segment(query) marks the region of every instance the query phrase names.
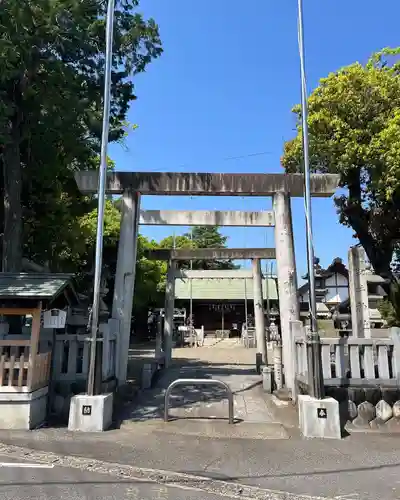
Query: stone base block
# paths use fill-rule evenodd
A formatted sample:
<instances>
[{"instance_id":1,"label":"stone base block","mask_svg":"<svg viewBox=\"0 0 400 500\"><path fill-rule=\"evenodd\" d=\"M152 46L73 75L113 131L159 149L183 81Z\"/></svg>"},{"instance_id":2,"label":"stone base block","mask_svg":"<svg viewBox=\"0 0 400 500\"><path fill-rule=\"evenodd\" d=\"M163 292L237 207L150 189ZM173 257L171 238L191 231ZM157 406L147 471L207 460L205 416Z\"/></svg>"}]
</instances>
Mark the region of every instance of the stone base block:
<instances>
[{"instance_id":1,"label":"stone base block","mask_svg":"<svg viewBox=\"0 0 400 500\"><path fill-rule=\"evenodd\" d=\"M30 430L35 428L45 422L47 411L47 404L48 388L47 386L38 390L27 393L18 393L0 392L0 429L15 430Z\"/></svg>"},{"instance_id":2,"label":"stone base block","mask_svg":"<svg viewBox=\"0 0 400 500\"><path fill-rule=\"evenodd\" d=\"M83 394L74 396L71 400L71 403L69 417L68 430L72 431L91 432L101 432L106 430L112 425L113 401L113 393L105 394L91 396Z\"/></svg>"},{"instance_id":3,"label":"stone base block","mask_svg":"<svg viewBox=\"0 0 400 500\"><path fill-rule=\"evenodd\" d=\"M298 395L299 421L300 430L303 436L309 438L341 439L341 430L339 408L339 402L332 398L326 398L319 400L307 395Z\"/></svg>"},{"instance_id":4,"label":"stone base block","mask_svg":"<svg viewBox=\"0 0 400 500\"><path fill-rule=\"evenodd\" d=\"M273 372L271 367L264 367L262 370L262 380L263 390L268 393L271 394L273 390Z\"/></svg>"}]
</instances>

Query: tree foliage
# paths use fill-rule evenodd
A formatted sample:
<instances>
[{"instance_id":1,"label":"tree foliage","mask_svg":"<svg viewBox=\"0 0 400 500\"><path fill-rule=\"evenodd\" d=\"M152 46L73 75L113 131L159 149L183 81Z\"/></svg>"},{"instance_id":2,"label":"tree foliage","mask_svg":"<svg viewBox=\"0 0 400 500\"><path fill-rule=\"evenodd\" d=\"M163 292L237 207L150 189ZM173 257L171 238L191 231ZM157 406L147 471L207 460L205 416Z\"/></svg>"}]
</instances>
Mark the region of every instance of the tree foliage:
<instances>
[{"instance_id":1,"label":"tree foliage","mask_svg":"<svg viewBox=\"0 0 400 500\"><path fill-rule=\"evenodd\" d=\"M72 176L73 171L96 167L100 144L105 46L105 16L106 2L99 0L3 0L0 11L0 150L1 175L3 236L3 271L20 271L24 240L26 252L50 261L56 260L63 248L68 246L78 227L74 219L87 212L89 200L78 194ZM126 132L126 115L131 101L135 99L132 76L143 71L151 60L160 55L162 49L157 26L152 19L146 21L136 10L139 0L117 0L114 33L114 52L111 96L110 141L122 140Z\"/></svg>"},{"instance_id":2,"label":"tree foliage","mask_svg":"<svg viewBox=\"0 0 400 500\"><path fill-rule=\"evenodd\" d=\"M344 191L335 201L341 223L353 229L355 235L361 243L375 271L385 277L393 278L391 263L400 239L400 66L398 59L400 48L383 50L373 55L365 65L355 63L323 78L308 98L309 114L310 166L314 172L340 174L340 184ZM299 172L303 171L301 112L300 105L292 108L297 120L297 136L285 144L282 163L287 172Z\"/></svg>"},{"instance_id":3,"label":"tree foliage","mask_svg":"<svg viewBox=\"0 0 400 500\"><path fill-rule=\"evenodd\" d=\"M192 241L194 248L226 248L228 238L222 235L218 226L195 226L190 234L189 232L184 236ZM213 260L196 260L192 262L193 269L235 269L238 267L230 260L224 260L217 259Z\"/></svg>"},{"instance_id":4,"label":"tree foliage","mask_svg":"<svg viewBox=\"0 0 400 500\"><path fill-rule=\"evenodd\" d=\"M386 299L384 299L380 305L379 307L379 311L383 319L385 320L388 327L397 326L399 323L399 319L396 314L396 311L394 307L390 301Z\"/></svg>"},{"instance_id":5,"label":"tree foliage","mask_svg":"<svg viewBox=\"0 0 400 500\"><path fill-rule=\"evenodd\" d=\"M192 231L182 235L176 236L169 236L160 242L160 248L226 248L228 238L222 235L218 226L193 226ZM196 270L207 269L236 269L236 267L231 260L192 260L191 267ZM182 261L179 266L183 269L190 269L190 262Z\"/></svg>"},{"instance_id":6,"label":"tree foliage","mask_svg":"<svg viewBox=\"0 0 400 500\"><path fill-rule=\"evenodd\" d=\"M159 244L160 248L168 249L177 248L175 249L184 248L194 248L195 246L193 241L193 244L189 236L185 235L181 235L173 236L175 235L171 235L161 240Z\"/></svg>"},{"instance_id":7,"label":"tree foliage","mask_svg":"<svg viewBox=\"0 0 400 500\"><path fill-rule=\"evenodd\" d=\"M139 314L144 310L147 314L147 308L159 304L162 299L161 293L165 284L166 264L162 262L149 260L144 255L146 250L157 248L158 244L154 241L149 240L140 234L138 240L134 303L135 314ZM103 253L103 261L110 277L110 293L107 302L111 307L112 294L116 269L120 231L120 212L112 200L107 200L105 207ZM97 208L77 220L83 238L79 247L75 247L76 253L73 258L82 276L93 271L97 221Z\"/></svg>"}]
</instances>

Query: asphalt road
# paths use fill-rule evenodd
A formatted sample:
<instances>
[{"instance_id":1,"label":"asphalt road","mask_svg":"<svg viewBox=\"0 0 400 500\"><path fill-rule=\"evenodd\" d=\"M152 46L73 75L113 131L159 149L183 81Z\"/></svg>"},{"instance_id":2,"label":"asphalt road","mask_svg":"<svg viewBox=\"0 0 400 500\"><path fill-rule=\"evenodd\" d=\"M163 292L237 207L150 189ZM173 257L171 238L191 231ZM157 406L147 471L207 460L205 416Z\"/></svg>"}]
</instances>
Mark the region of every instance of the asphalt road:
<instances>
[{"instance_id":1,"label":"asphalt road","mask_svg":"<svg viewBox=\"0 0 400 500\"><path fill-rule=\"evenodd\" d=\"M78 470L73 468L61 467L47 467L36 462L29 462L29 457L25 460L21 461L0 455L0 500L7 500L65 500L81 500L85 499L108 500L118 499L133 500L221 500L221 496L188 489L169 487L162 485L130 480L122 480L116 477Z\"/></svg>"},{"instance_id":2,"label":"asphalt road","mask_svg":"<svg viewBox=\"0 0 400 500\"><path fill-rule=\"evenodd\" d=\"M398 500L400 496L400 436L360 435L339 441L286 439L280 440L218 439L153 431L145 433L146 427L138 424L137 430L78 435L60 430L47 430L31 432L0 432L0 461L22 461L43 462L55 465L52 470L0 469L0 498L30 498L21 492L27 481L31 498L47 498L36 489L52 487L59 477L64 478L58 486L76 484L73 498L85 498L85 492L100 481L103 488L110 488L102 496L112 498L129 498L126 488L142 487L137 498L153 498L192 499L236 498L258 500L286 500L324 498L339 500ZM63 498L65 489L49 494L49 498ZM157 484L164 490L164 498L157 492ZM29 482L34 480L40 482L30 487ZM137 478L148 482L138 483ZM237 486L246 491L236 491ZM22 489L12 488L13 484Z\"/></svg>"}]
</instances>

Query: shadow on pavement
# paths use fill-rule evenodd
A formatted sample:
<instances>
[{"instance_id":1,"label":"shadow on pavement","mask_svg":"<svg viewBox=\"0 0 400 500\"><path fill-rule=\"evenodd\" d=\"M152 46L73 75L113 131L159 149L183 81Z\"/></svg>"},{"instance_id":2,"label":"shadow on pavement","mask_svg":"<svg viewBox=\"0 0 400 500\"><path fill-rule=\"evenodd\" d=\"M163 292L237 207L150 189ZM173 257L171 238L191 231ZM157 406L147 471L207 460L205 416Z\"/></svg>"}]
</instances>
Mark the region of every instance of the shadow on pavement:
<instances>
[{"instance_id":1,"label":"shadow on pavement","mask_svg":"<svg viewBox=\"0 0 400 500\"><path fill-rule=\"evenodd\" d=\"M237 362L212 362L194 357L180 357L173 359L172 367L155 373L150 390L139 391L137 396L116 415L117 428L125 421L138 422L148 421L154 419L162 419L164 414L164 398L165 392L170 383L179 378L212 379L222 379L230 385L235 396L245 397L245 393L256 390L261 384L260 376L256 374L255 365ZM172 391L169 403L172 420L174 409L180 409L191 408L194 404L202 402L207 404L227 401L226 391L222 387L197 384L191 386L178 387ZM148 362L155 351L146 347L135 347L130 358L130 368L129 372L131 377L138 379L139 374L134 375L135 369L137 373L146 361ZM231 387L230 377L246 381L239 387ZM191 351L195 356L196 352Z\"/></svg>"}]
</instances>

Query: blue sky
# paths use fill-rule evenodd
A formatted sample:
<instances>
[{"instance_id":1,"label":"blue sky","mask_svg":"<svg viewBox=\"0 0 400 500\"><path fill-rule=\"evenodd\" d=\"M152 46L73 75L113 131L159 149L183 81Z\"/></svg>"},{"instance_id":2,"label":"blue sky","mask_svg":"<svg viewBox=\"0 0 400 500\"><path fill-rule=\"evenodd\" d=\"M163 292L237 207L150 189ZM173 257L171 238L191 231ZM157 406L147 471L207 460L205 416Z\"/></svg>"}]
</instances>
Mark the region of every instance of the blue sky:
<instances>
[{"instance_id":1,"label":"blue sky","mask_svg":"<svg viewBox=\"0 0 400 500\"><path fill-rule=\"evenodd\" d=\"M297 38L297 0L201 0L142 0L140 10L148 17L153 17L159 25L164 48L162 57L150 65L146 73L136 78L135 83L138 100L133 103L127 119L140 127L127 138L127 149L112 144L110 152L119 170L146 171L251 172L281 172L280 161L283 143L294 135L294 119L290 108L300 101L299 66ZM304 0L306 64L309 91L316 86L320 78L344 65L357 61L364 62L371 53L383 47L400 45L398 22L400 15L400 2L396 0L380 0L378 9L375 0L328 1ZM347 259L348 246L355 243L350 230L339 225L332 200L316 199L312 203L315 253L326 266L337 256ZM201 209L264 210L272 206L269 198L222 198L156 197L143 197L142 209ZM248 228L224 228L223 233L229 236L229 247L258 247L274 245L272 230ZM297 265L299 274L306 271L303 199L294 199L292 203ZM142 234L158 239L173 233L181 234L186 228L160 227L141 227Z\"/></svg>"}]
</instances>

